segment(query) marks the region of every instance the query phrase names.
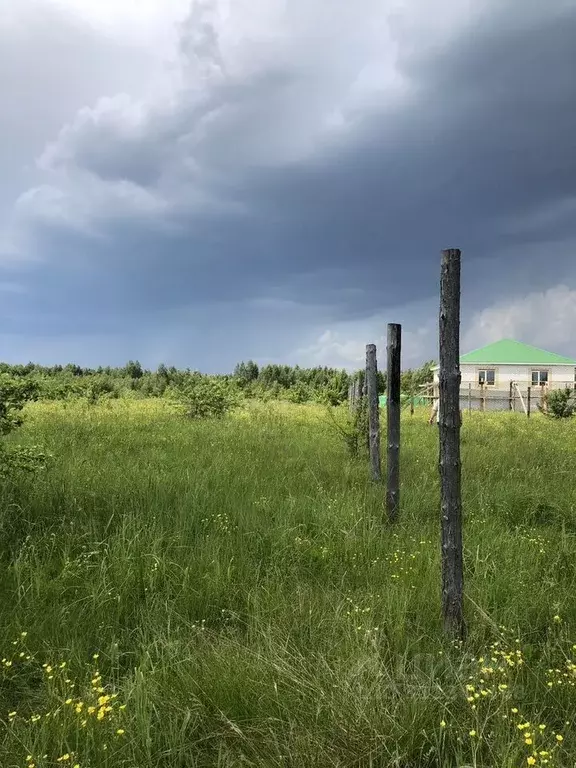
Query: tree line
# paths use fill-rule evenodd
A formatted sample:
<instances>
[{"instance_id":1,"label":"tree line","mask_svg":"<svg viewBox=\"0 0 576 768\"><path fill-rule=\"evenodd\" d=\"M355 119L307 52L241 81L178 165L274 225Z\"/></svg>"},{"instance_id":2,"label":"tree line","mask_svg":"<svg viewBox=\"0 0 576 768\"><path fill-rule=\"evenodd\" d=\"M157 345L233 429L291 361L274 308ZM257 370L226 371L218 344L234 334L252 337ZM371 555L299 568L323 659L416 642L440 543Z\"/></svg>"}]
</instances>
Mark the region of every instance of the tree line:
<instances>
[{"instance_id":1,"label":"tree line","mask_svg":"<svg viewBox=\"0 0 576 768\"><path fill-rule=\"evenodd\" d=\"M130 360L123 366L90 368L74 364L46 366L33 363L17 364L0 363L0 375L28 382L36 390L38 398L55 400L82 397L92 400L130 396L135 397L161 397L176 391L193 387L195 383L211 381L244 397L258 399L283 399L298 403L319 402L336 405L347 401L349 386L353 379L362 373L322 366L308 368L276 364L259 365L252 360L239 362L230 374L208 376L189 368L183 369L161 364L154 371L146 369L137 361ZM402 375L402 391L416 395L420 386L431 381L433 361L429 361L418 368L404 371ZM378 371L378 387L381 394L386 392L386 373Z\"/></svg>"}]
</instances>

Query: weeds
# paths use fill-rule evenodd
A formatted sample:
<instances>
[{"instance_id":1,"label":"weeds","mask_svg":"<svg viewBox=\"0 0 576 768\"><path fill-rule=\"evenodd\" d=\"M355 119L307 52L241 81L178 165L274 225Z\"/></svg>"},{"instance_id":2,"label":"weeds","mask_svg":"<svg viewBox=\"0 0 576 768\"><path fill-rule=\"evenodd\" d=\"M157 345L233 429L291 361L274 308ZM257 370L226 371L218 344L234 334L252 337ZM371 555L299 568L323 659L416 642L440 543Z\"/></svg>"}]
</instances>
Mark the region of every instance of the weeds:
<instances>
[{"instance_id":1,"label":"weeds","mask_svg":"<svg viewBox=\"0 0 576 768\"><path fill-rule=\"evenodd\" d=\"M437 431L426 424L426 411L403 417L401 518L396 529L384 525L383 489L370 484L367 462L352 458L340 431L324 418L322 407L253 404L220 420L183 420L167 401L111 399L101 403L30 404L17 439L24 449L40 442L56 456L49 469L30 482L23 478L3 491L0 586L0 765L10 768L192 768L225 767L361 768L574 766L576 741L571 724L576 718L576 599L572 518L576 505L573 465L576 437L568 420L524 419L517 414L465 414L463 429L464 524L466 609L471 633L465 644L448 642L442 634L439 599ZM334 414L335 422L347 431L347 413Z\"/></svg>"}]
</instances>

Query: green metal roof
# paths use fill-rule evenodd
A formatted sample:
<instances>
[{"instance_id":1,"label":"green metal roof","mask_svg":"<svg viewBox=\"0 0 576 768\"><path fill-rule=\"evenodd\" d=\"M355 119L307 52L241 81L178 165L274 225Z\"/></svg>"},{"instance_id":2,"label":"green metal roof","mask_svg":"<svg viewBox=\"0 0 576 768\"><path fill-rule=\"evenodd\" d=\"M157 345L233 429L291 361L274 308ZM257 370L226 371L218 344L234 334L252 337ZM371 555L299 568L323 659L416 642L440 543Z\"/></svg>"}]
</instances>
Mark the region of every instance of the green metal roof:
<instances>
[{"instance_id":1,"label":"green metal roof","mask_svg":"<svg viewBox=\"0 0 576 768\"><path fill-rule=\"evenodd\" d=\"M576 360L553 353L509 339L504 339L460 356L460 364L508 364L531 365L576 365Z\"/></svg>"}]
</instances>

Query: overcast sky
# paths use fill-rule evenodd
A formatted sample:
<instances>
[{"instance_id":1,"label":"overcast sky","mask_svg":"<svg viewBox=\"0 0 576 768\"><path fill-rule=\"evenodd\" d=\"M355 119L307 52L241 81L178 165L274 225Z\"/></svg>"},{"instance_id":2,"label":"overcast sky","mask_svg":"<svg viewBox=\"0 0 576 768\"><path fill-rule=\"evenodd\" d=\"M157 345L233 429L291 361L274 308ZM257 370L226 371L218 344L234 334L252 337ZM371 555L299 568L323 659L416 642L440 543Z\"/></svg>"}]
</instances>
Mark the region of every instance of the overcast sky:
<instances>
[{"instance_id":1,"label":"overcast sky","mask_svg":"<svg viewBox=\"0 0 576 768\"><path fill-rule=\"evenodd\" d=\"M361 364L366 343L384 344L387 322L403 323L404 367L436 357L440 250L449 246L462 248L462 352L506 336L576 357L576 0L224 0L4 0L0 14L0 360L115 365L134 357L150 368L162 362L209 371L229 370L240 359L354 367Z\"/></svg>"}]
</instances>

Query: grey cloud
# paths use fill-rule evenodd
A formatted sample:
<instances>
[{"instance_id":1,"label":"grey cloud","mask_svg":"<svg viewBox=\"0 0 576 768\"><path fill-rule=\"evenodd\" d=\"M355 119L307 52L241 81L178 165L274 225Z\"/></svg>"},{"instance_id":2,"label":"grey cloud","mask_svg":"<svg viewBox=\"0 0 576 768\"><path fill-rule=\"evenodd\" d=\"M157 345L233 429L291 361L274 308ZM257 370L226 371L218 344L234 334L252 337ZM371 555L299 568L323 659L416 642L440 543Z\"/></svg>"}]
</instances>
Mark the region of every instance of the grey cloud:
<instances>
[{"instance_id":1,"label":"grey cloud","mask_svg":"<svg viewBox=\"0 0 576 768\"><path fill-rule=\"evenodd\" d=\"M321 51L294 47L293 55L302 59L291 67L286 59L261 71L216 80L203 98L182 89L178 101L154 105L140 114L131 101L104 102L76 117L45 156L45 163L63 176L70 195L82 194L82 173L107 182L128 179L159 194L168 204L158 215L171 217L178 227L172 232L154 232L145 216L102 222L105 243L44 223L41 233L47 264L36 271L36 300L41 316L50 318L55 334L73 322L88 330L102 322L119 325L125 315L150 323L170 308L246 302L264 296L292 300L326 323L370 317L388 307L433 296L437 290L439 249L454 245L464 249L469 312L479 309L510 282L547 281L549 266L541 255L556 237L555 264L567 282L576 278L570 255L576 226L565 216L560 226L544 222L537 232L506 225L531 210L558 204L575 193L576 135L576 7L559 1L537 6L511 2L497 5L443 48L410 45L399 32L399 67L409 89L401 107L372 103L369 111L347 114L340 134L325 130L323 116L341 105L363 63L356 45L345 48L350 57L330 79L329 67L319 63ZM207 63L220 61L220 42L210 23L200 20L201 33L191 49ZM196 203L200 192L223 203L210 210ZM183 42L183 54L190 56L189 40ZM64 299L68 313L57 312ZM106 306L106 321L98 311Z\"/></svg>"},{"instance_id":2,"label":"grey cloud","mask_svg":"<svg viewBox=\"0 0 576 768\"><path fill-rule=\"evenodd\" d=\"M3 23L0 27L0 92L2 96L2 112L0 154L4 168L16 155L18 162L30 162L40 152L48 137L55 135L63 123L80 108L98 98L112 88L138 95L144 75L152 72L152 63L144 51L124 47L96 33L86 25L73 20L55 5L37 0L20 0L3 9Z\"/></svg>"}]
</instances>

